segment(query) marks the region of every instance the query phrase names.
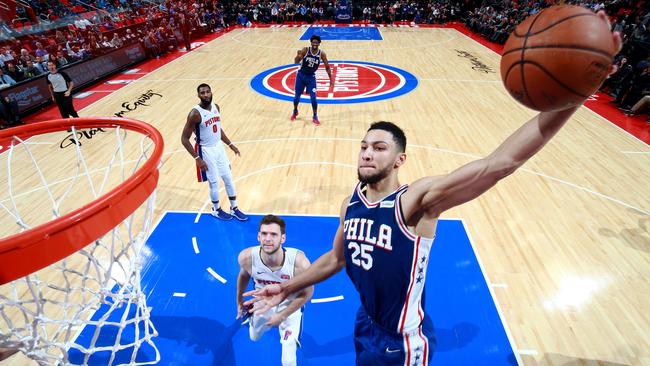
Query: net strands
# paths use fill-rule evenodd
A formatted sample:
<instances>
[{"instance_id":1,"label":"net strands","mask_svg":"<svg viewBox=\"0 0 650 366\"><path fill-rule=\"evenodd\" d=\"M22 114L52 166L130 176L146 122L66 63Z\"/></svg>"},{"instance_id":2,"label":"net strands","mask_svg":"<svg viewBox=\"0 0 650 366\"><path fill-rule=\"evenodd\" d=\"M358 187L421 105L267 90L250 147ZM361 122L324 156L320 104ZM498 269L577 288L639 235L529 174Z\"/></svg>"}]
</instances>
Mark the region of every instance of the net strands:
<instances>
[{"instance_id":1,"label":"net strands","mask_svg":"<svg viewBox=\"0 0 650 366\"><path fill-rule=\"evenodd\" d=\"M158 334L150 320L150 310L146 305L146 299L140 285L141 257L146 254L145 240L150 232L156 194L155 190L138 209L108 232L73 254L43 269L11 282L0 287L0 348L17 349L42 365L84 365L97 363L96 355L101 354L101 364L115 365L120 364L138 365L155 364L161 357L152 339ZM114 129L115 146L105 168L90 170L75 128L71 127L76 159L75 167L69 178L53 182L47 179L29 143L20 137L14 135L7 152L7 189L8 199L0 202L0 209L12 217L18 227L18 233L32 228L17 202L28 197L31 191L17 193L13 176L17 169L32 168L40 183L39 187L31 189L46 191L53 220L65 214L60 208L71 196L72 186L83 184L91 198L97 199L109 189L111 178L123 182L151 157L153 142L147 135L141 136L137 159L125 159L125 141L131 133L117 125ZM15 161L15 152L21 148L30 161ZM142 357L138 354L144 344L149 348L149 357ZM82 343L76 342L82 331L87 335ZM96 183L91 176L101 174L100 182ZM48 202L39 202L40 207ZM54 188L61 192L57 195Z\"/></svg>"}]
</instances>

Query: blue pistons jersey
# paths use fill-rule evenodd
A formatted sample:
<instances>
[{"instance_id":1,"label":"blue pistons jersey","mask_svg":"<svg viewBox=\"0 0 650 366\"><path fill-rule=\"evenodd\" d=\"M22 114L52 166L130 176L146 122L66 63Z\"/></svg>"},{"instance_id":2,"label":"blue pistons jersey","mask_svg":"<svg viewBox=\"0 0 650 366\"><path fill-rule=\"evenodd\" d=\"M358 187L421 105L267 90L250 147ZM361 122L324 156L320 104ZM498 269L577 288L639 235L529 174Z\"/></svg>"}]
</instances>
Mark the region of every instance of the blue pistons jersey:
<instances>
[{"instance_id":1,"label":"blue pistons jersey","mask_svg":"<svg viewBox=\"0 0 650 366\"><path fill-rule=\"evenodd\" d=\"M406 225L401 209L400 200L401 195L408 190L408 186L404 185L377 202L369 202L363 192L365 184L358 183L350 199L345 215L343 229L344 249L346 261L346 271L359 293L362 305L369 317L377 324L388 331L403 334L411 332L419 328L424 319L424 286L430 251L434 238L423 238L412 233Z\"/></svg>"},{"instance_id":2,"label":"blue pistons jersey","mask_svg":"<svg viewBox=\"0 0 650 366\"><path fill-rule=\"evenodd\" d=\"M311 46L309 47L306 54L302 60L300 69L299 71L304 74L309 75L314 75L318 68L320 64L321 60L321 50L319 49L316 54L312 54Z\"/></svg>"}]
</instances>

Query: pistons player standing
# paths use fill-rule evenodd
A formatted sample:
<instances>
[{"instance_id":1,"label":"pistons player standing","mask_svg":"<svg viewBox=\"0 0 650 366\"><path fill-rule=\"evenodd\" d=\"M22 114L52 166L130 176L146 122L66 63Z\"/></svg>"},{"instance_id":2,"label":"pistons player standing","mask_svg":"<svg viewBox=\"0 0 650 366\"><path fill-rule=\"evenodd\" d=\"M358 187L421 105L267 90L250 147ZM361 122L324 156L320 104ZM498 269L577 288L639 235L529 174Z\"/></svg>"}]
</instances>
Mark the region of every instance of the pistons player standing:
<instances>
[{"instance_id":1,"label":"pistons player standing","mask_svg":"<svg viewBox=\"0 0 650 366\"><path fill-rule=\"evenodd\" d=\"M298 115L298 106L302 93L306 87L309 94L313 111L313 117L312 121L316 126L321 125L317 115L317 100L316 93L317 87L315 74L321 62L322 61L330 80L330 88L332 84L332 74L326 54L319 47L321 43L321 38L314 34L310 39L311 47L305 47L299 50L294 59L294 63L299 63L301 66L297 73L295 83L294 108L290 121L294 121Z\"/></svg>"},{"instance_id":2,"label":"pistons player standing","mask_svg":"<svg viewBox=\"0 0 650 366\"><path fill-rule=\"evenodd\" d=\"M212 216L222 220L229 220L235 218L241 221L249 220L247 216L237 207L236 194L230 164L224 148L221 142L229 146L236 155L240 157L240 152L227 136L221 125L220 111L219 106L212 102L212 94L210 86L206 84L201 84L196 88L200 102L192 108L189 114L181 136L181 142L191 156L195 159L197 167L197 177L199 182L207 181L209 185L210 197L212 204ZM223 180L230 203L231 210L229 214L221 209L219 201L219 177ZM191 134L195 133L196 145L192 146L190 140Z\"/></svg>"}]
</instances>

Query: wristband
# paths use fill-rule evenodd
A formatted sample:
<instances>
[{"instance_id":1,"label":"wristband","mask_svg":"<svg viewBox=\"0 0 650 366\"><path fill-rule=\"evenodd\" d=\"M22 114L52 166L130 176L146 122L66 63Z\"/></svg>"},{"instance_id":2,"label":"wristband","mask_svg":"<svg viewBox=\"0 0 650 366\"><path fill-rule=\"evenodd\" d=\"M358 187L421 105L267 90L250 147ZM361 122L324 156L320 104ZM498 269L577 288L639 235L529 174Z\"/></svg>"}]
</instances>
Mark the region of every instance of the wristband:
<instances>
[{"instance_id":1,"label":"wristband","mask_svg":"<svg viewBox=\"0 0 650 366\"><path fill-rule=\"evenodd\" d=\"M197 160L201 157L197 155L194 159Z\"/></svg>"}]
</instances>

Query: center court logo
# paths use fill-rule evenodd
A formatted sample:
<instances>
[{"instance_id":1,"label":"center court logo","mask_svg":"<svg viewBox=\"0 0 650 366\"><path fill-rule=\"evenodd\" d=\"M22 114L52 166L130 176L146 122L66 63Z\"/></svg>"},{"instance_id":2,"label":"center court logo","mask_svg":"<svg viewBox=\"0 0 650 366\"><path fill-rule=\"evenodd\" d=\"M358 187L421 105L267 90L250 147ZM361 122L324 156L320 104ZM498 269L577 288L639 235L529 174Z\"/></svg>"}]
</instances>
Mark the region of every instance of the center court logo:
<instances>
[{"instance_id":1,"label":"center court logo","mask_svg":"<svg viewBox=\"0 0 650 366\"><path fill-rule=\"evenodd\" d=\"M348 104L370 102L394 98L409 93L417 87L418 81L414 75L401 69L391 66L373 63L353 61L330 61L334 85L330 87L327 74L322 64L316 73L318 102L324 104ZM299 65L292 64L278 67L265 71L255 76L251 81L251 87L260 94L273 98L292 102L294 95L294 84ZM306 93L301 96L301 102L310 103L309 95Z\"/></svg>"}]
</instances>

